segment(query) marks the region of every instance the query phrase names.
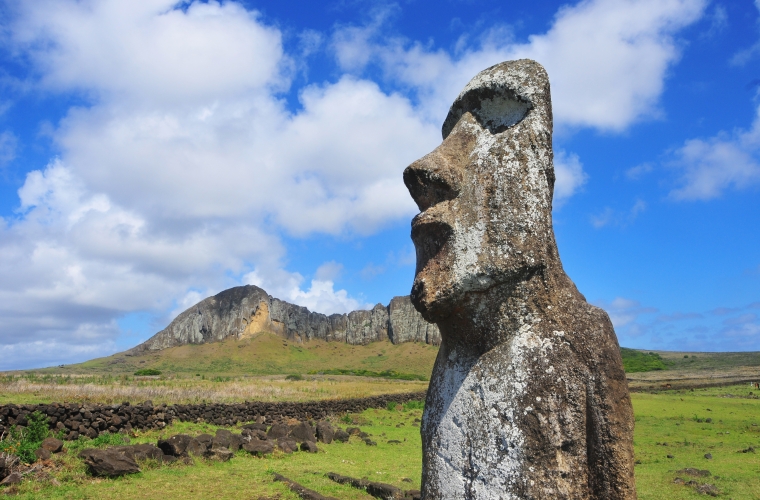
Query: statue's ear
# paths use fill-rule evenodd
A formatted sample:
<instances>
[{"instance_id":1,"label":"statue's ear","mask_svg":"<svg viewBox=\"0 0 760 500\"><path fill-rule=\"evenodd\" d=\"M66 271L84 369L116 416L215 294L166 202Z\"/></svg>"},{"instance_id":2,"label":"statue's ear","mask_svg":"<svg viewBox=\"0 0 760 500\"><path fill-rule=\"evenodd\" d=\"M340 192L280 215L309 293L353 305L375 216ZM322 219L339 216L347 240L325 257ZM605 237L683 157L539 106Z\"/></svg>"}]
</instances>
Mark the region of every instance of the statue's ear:
<instances>
[{"instance_id":1,"label":"statue's ear","mask_svg":"<svg viewBox=\"0 0 760 500\"><path fill-rule=\"evenodd\" d=\"M471 89L460 95L451 107L442 129L443 138L446 138L464 113L470 112L482 127L494 134L500 133L522 121L527 114L532 108L532 104L514 93L511 89L504 87L482 87Z\"/></svg>"}]
</instances>

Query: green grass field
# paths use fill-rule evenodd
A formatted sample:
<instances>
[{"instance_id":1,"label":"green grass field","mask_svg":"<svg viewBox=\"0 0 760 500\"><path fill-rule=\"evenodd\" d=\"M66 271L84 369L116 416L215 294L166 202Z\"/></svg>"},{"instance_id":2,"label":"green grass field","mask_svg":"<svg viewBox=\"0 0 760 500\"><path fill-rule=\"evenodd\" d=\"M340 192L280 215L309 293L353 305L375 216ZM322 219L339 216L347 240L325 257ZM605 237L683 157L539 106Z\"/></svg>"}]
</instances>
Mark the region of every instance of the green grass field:
<instances>
[{"instance_id":1,"label":"green grass field","mask_svg":"<svg viewBox=\"0 0 760 500\"><path fill-rule=\"evenodd\" d=\"M92 478L86 475L83 466L69 456L57 458L57 469L45 473L48 477L39 481L27 480L19 489L20 498L127 499L155 498L157 491L165 499L204 498L296 498L283 484L272 481L272 474L277 472L323 494L342 499L370 499L364 492L333 483L323 475L331 472L393 484L404 489L419 489L421 460L419 428L412 424L421 416L421 410L378 409L334 419L337 426L358 425L379 444L375 447L368 446L354 437L349 444L336 443L321 446L318 454L297 453L290 455L277 454L264 458L255 458L241 452L228 463L218 463L197 459L194 466L145 464L141 474L114 480ZM748 386L632 395L636 420L635 444L637 491L641 500L671 500L705 498L689 486L672 483L676 476L716 485L724 499L760 499L760 457L753 452L741 453L751 447L760 450L760 400ZM166 436L179 432L200 433L215 429L212 425L179 423L160 432L152 431L140 435L132 442L155 442L160 435ZM710 478L692 478L675 472L686 467L710 470ZM399 440L402 444L388 444L388 440ZM705 453L712 453L712 460L704 458ZM50 485L54 478L61 486Z\"/></svg>"}]
</instances>

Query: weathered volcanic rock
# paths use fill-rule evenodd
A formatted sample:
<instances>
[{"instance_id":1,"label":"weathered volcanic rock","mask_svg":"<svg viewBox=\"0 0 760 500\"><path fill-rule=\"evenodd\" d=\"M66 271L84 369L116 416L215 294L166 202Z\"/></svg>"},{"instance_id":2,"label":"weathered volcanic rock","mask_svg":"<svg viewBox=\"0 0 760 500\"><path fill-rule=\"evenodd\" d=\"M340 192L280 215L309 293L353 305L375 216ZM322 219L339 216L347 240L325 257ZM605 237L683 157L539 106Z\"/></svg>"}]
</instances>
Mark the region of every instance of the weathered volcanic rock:
<instances>
[{"instance_id":1,"label":"weathered volcanic rock","mask_svg":"<svg viewBox=\"0 0 760 500\"><path fill-rule=\"evenodd\" d=\"M264 331L275 333L293 341L300 342L316 339L362 345L377 341L390 339L394 343L414 341L438 344L440 340L437 327L425 321L419 313L411 306L408 297L395 297L388 307L378 304L371 310L359 310L344 314L324 315L270 296L263 289L250 285L229 289L207 298L183 312L166 327L148 340L125 353L130 355L182 345L215 342L231 337L242 339Z\"/></svg>"},{"instance_id":2,"label":"weathered volcanic rock","mask_svg":"<svg viewBox=\"0 0 760 500\"><path fill-rule=\"evenodd\" d=\"M389 311L389 335L390 339L393 344L398 344L406 342L423 342L428 344L437 345L441 344L441 336L438 328L434 323L430 323L426 321L420 321L420 315L411 302L410 296L399 296L392 299L388 307Z\"/></svg>"},{"instance_id":3,"label":"weathered volcanic rock","mask_svg":"<svg viewBox=\"0 0 760 500\"><path fill-rule=\"evenodd\" d=\"M86 449L79 452L79 457L83 459L92 474L96 476L115 477L138 472L141 471L134 459L115 449Z\"/></svg>"},{"instance_id":4,"label":"weathered volcanic rock","mask_svg":"<svg viewBox=\"0 0 760 500\"><path fill-rule=\"evenodd\" d=\"M636 499L633 471L633 415L616 335L605 311L589 305L562 268L552 227L552 198L555 179L552 149L552 113L548 78L544 69L532 60L503 62L484 71L470 81L453 104L443 126L443 144L404 170L404 180L421 212L412 222L412 236L417 252L417 269L410 299L426 320L438 324L442 341L429 386L421 431L423 440L423 498L534 499Z\"/></svg>"}]
</instances>

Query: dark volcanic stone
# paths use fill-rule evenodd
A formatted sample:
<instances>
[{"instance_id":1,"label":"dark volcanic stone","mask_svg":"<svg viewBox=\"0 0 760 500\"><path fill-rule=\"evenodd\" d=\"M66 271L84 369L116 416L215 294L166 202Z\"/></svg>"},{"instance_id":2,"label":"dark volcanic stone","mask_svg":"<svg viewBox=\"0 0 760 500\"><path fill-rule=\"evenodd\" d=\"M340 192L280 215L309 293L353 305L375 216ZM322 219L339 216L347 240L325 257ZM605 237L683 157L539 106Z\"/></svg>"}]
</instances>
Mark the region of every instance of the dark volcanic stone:
<instances>
[{"instance_id":1,"label":"dark volcanic stone","mask_svg":"<svg viewBox=\"0 0 760 500\"><path fill-rule=\"evenodd\" d=\"M297 441L301 442L306 441L310 441L315 442L316 438L314 434L314 430L308 423L304 422L299 423L290 427L289 436Z\"/></svg>"},{"instance_id":2,"label":"dark volcanic stone","mask_svg":"<svg viewBox=\"0 0 760 500\"><path fill-rule=\"evenodd\" d=\"M292 439L288 438L281 438L277 440L277 445L280 450L288 454L298 451L298 445L296 441Z\"/></svg>"},{"instance_id":3,"label":"dark volcanic stone","mask_svg":"<svg viewBox=\"0 0 760 500\"><path fill-rule=\"evenodd\" d=\"M289 426L282 424L276 424L271 427L267 433L268 439L275 440L284 437L288 437L290 430Z\"/></svg>"},{"instance_id":4,"label":"dark volcanic stone","mask_svg":"<svg viewBox=\"0 0 760 500\"><path fill-rule=\"evenodd\" d=\"M316 426L316 437L322 442L326 444L330 444L334 438L335 432L332 426L329 422L325 421L319 421Z\"/></svg>"},{"instance_id":5,"label":"dark volcanic stone","mask_svg":"<svg viewBox=\"0 0 760 500\"><path fill-rule=\"evenodd\" d=\"M305 441L301 443L300 448L301 451L305 451L311 453L316 453L318 452L318 448L315 442L311 441Z\"/></svg>"},{"instance_id":6,"label":"dark volcanic stone","mask_svg":"<svg viewBox=\"0 0 760 500\"><path fill-rule=\"evenodd\" d=\"M524 59L497 64L476 75L456 98L442 127L442 145L405 169L403 179L421 213L413 219L411 235L416 248L417 266L410 300L426 320L437 324L443 339L429 384L421 431L423 447L423 498L587 498L611 500L635 500L633 441L633 413L616 335L607 313L588 303L567 275L560 260L552 224L552 200L555 181L552 146L552 113L549 80L544 68L534 61Z\"/></svg>"},{"instance_id":7,"label":"dark volcanic stone","mask_svg":"<svg viewBox=\"0 0 760 500\"><path fill-rule=\"evenodd\" d=\"M254 455L260 456L272 453L274 449L274 445L272 441L266 440L253 440L249 442L242 445L242 449Z\"/></svg>"},{"instance_id":8,"label":"dark volcanic stone","mask_svg":"<svg viewBox=\"0 0 760 500\"><path fill-rule=\"evenodd\" d=\"M178 457L184 454L192 438L188 435L182 434L172 436L165 440L158 440L158 446L166 455L170 455Z\"/></svg>"},{"instance_id":9,"label":"dark volcanic stone","mask_svg":"<svg viewBox=\"0 0 760 500\"><path fill-rule=\"evenodd\" d=\"M228 461L234 456L233 452L226 448L213 448L206 452L204 456L210 459L224 462Z\"/></svg>"},{"instance_id":10,"label":"dark volcanic stone","mask_svg":"<svg viewBox=\"0 0 760 500\"><path fill-rule=\"evenodd\" d=\"M38 460L48 460L52 457L52 453L48 450L44 448L40 448L34 451L34 453Z\"/></svg>"},{"instance_id":11,"label":"dark volcanic stone","mask_svg":"<svg viewBox=\"0 0 760 500\"><path fill-rule=\"evenodd\" d=\"M79 453L79 457L83 459L91 473L96 476L115 477L133 473L139 472L140 470L135 460L116 450L85 449Z\"/></svg>"},{"instance_id":12,"label":"dark volcanic stone","mask_svg":"<svg viewBox=\"0 0 760 500\"><path fill-rule=\"evenodd\" d=\"M55 438L49 437L42 441L41 447L48 450L52 453L60 453L63 449L63 441Z\"/></svg>"},{"instance_id":13,"label":"dark volcanic stone","mask_svg":"<svg viewBox=\"0 0 760 500\"><path fill-rule=\"evenodd\" d=\"M341 429L336 429L335 433L334 434L334 440L341 442L345 442L344 443L349 441L350 435L345 431Z\"/></svg>"},{"instance_id":14,"label":"dark volcanic stone","mask_svg":"<svg viewBox=\"0 0 760 500\"><path fill-rule=\"evenodd\" d=\"M198 441L204 446L207 448L205 449L210 449L212 445L213 440L213 436L209 434L202 434L194 438Z\"/></svg>"},{"instance_id":15,"label":"dark volcanic stone","mask_svg":"<svg viewBox=\"0 0 760 500\"><path fill-rule=\"evenodd\" d=\"M10 486L20 484L22 481L22 475L18 472L13 472L7 476L0 482L0 486Z\"/></svg>"}]
</instances>

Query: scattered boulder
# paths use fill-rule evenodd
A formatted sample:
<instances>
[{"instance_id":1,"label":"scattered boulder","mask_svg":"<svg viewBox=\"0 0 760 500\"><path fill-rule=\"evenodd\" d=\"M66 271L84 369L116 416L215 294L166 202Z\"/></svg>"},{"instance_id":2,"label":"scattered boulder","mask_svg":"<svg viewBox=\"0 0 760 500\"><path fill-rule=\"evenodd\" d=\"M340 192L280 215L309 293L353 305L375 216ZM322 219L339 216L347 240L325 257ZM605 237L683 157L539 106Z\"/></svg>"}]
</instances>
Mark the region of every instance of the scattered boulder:
<instances>
[{"instance_id":1,"label":"scattered boulder","mask_svg":"<svg viewBox=\"0 0 760 500\"><path fill-rule=\"evenodd\" d=\"M214 460L225 462L230 460L234 455L234 453L228 449L219 447L220 448L213 448L205 453L204 457Z\"/></svg>"},{"instance_id":2,"label":"scattered boulder","mask_svg":"<svg viewBox=\"0 0 760 500\"><path fill-rule=\"evenodd\" d=\"M262 456L266 454L270 454L273 452L274 448L273 442L269 440L253 440L245 444L241 447L247 452L258 456Z\"/></svg>"},{"instance_id":3,"label":"scattered boulder","mask_svg":"<svg viewBox=\"0 0 760 500\"><path fill-rule=\"evenodd\" d=\"M211 449L213 440L214 438L212 435L204 433L196 437L195 439L199 442L207 449Z\"/></svg>"},{"instance_id":4,"label":"scattered boulder","mask_svg":"<svg viewBox=\"0 0 760 500\"><path fill-rule=\"evenodd\" d=\"M237 434L232 434L230 438L230 442L229 443L228 448L231 452L235 452L239 450L242 446L242 444L246 442L241 435Z\"/></svg>"},{"instance_id":5,"label":"scattered boulder","mask_svg":"<svg viewBox=\"0 0 760 500\"><path fill-rule=\"evenodd\" d=\"M279 449L285 453L289 454L299 450L298 443L294 440L289 438L281 438L277 440L277 445Z\"/></svg>"},{"instance_id":6,"label":"scattered boulder","mask_svg":"<svg viewBox=\"0 0 760 500\"><path fill-rule=\"evenodd\" d=\"M158 447L167 455L171 455L177 457L182 456L185 452L189 444L192 439L191 436L183 434L177 434L165 440L158 440Z\"/></svg>"},{"instance_id":7,"label":"scattered boulder","mask_svg":"<svg viewBox=\"0 0 760 500\"><path fill-rule=\"evenodd\" d=\"M304 442L307 441L315 442L316 438L314 433L314 429L306 422L302 422L290 427L289 436L290 437L298 441Z\"/></svg>"},{"instance_id":8,"label":"scattered boulder","mask_svg":"<svg viewBox=\"0 0 760 500\"><path fill-rule=\"evenodd\" d=\"M715 497L719 495L719 490L715 485L711 484L702 484L695 488L698 493L707 495Z\"/></svg>"},{"instance_id":9,"label":"scattered boulder","mask_svg":"<svg viewBox=\"0 0 760 500\"><path fill-rule=\"evenodd\" d=\"M41 444L41 448L45 449L53 453L60 453L63 449L63 441L52 437L50 437L43 440Z\"/></svg>"},{"instance_id":10,"label":"scattered boulder","mask_svg":"<svg viewBox=\"0 0 760 500\"><path fill-rule=\"evenodd\" d=\"M208 449L196 439L192 438L188 443L185 452L186 456L187 455L203 456Z\"/></svg>"},{"instance_id":11,"label":"scattered boulder","mask_svg":"<svg viewBox=\"0 0 760 500\"><path fill-rule=\"evenodd\" d=\"M711 460L713 457L711 453L706 453L704 456L705 459Z\"/></svg>"},{"instance_id":12,"label":"scattered boulder","mask_svg":"<svg viewBox=\"0 0 760 500\"><path fill-rule=\"evenodd\" d=\"M712 473L708 470L702 470L694 468L686 468L676 471L677 474L682 474L694 477L709 477Z\"/></svg>"},{"instance_id":13,"label":"scattered boulder","mask_svg":"<svg viewBox=\"0 0 760 500\"><path fill-rule=\"evenodd\" d=\"M329 422L325 421L319 421L316 426L316 436L321 443L330 444L334 438L335 432L332 426Z\"/></svg>"},{"instance_id":14,"label":"scattered boulder","mask_svg":"<svg viewBox=\"0 0 760 500\"><path fill-rule=\"evenodd\" d=\"M311 453L316 453L318 452L318 448L315 442L311 441L305 441L301 443L300 448L301 451L305 451Z\"/></svg>"},{"instance_id":15,"label":"scattered boulder","mask_svg":"<svg viewBox=\"0 0 760 500\"><path fill-rule=\"evenodd\" d=\"M346 432L350 435L357 435L361 433L362 432L360 428L356 427L348 427L346 430Z\"/></svg>"},{"instance_id":16,"label":"scattered boulder","mask_svg":"<svg viewBox=\"0 0 760 500\"><path fill-rule=\"evenodd\" d=\"M0 486L10 486L20 484L22 481L22 475L18 472L13 472L7 476L0 482Z\"/></svg>"},{"instance_id":17,"label":"scattered boulder","mask_svg":"<svg viewBox=\"0 0 760 500\"><path fill-rule=\"evenodd\" d=\"M349 441L350 435L350 434L343 430L339 428L335 430L334 436L334 440L345 443Z\"/></svg>"},{"instance_id":18,"label":"scattered boulder","mask_svg":"<svg viewBox=\"0 0 760 500\"><path fill-rule=\"evenodd\" d=\"M212 447L219 447L228 448L233 434L229 430L223 429L218 429L212 443Z\"/></svg>"},{"instance_id":19,"label":"scattered boulder","mask_svg":"<svg viewBox=\"0 0 760 500\"><path fill-rule=\"evenodd\" d=\"M82 458L92 474L95 476L116 477L134 473L141 472L136 461L117 450L109 449L104 450L91 448L83 450L79 453L79 457Z\"/></svg>"},{"instance_id":20,"label":"scattered boulder","mask_svg":"<svg viewBox=\"0 0 760 500\"><path fill-rule=\"evenodd\" d=\"M40 448L34 451L34 453L38 460L42 461L44 460L48 460L52 457L52 453L48 450L44 448Z\"/></svg>"},{"instance_id":21,"label":"scattered boulder","mask_svg":"<svg viewBox=\"0 0 760 500\"><path fill-rule=\"evenodd\" d=\"M290 430L289 426L282 424L276 424L271 427L267 433L267 439L274 440L285 437L288 437Z\"/></svg>"}]
</instances>

